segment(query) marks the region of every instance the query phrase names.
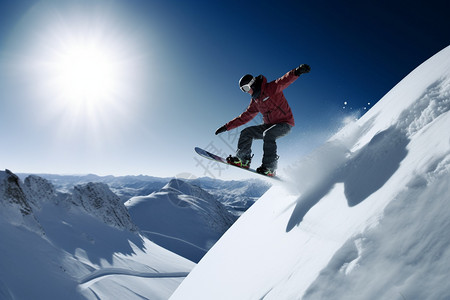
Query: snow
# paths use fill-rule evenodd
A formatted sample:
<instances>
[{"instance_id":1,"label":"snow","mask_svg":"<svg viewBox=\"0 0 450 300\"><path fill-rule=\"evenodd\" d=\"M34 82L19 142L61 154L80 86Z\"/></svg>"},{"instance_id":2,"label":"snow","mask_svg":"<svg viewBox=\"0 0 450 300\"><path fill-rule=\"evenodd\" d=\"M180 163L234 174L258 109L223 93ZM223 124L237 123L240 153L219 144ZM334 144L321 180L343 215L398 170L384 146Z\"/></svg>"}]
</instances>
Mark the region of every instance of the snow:
<instances>
[{"instance_id":1,"label":"snow","mask_svg":"<svg viewBox=\"0 0 450 300\"><path fill-rule=\"evenodd\" d=\"M116 196L103 183L93 183L76 186L73 194L58 193L47 180L34 176L27 177L23 184L14 173L0 171L0 262L0 299L152 299L167 299L193 267L193 263L155 244L137 231L120 199Z\"/></svg>"},{"instance_id":2,"label":"snow","mask_svg":"<svg viewBox=\"0 0 450 300\"><path fill-rule=\"evenodd\" d=\"M199 261L212 246L235 221L236 217L229 212L225 208L216 198L199 187L177 179L173 179L162 189L147 196L134 197L125 203L133 220L144 234L163 247L195 262Z\"/></svg>"},{"instance_id":3,"label":"snow","mask_svg":"<svg viewBox=\"0 0 450 300\"><path fill-rule=\"evenodd\" d=\"M103 220L107 224L121 228L125 228L131 230L137 230L130 217L128 211L121 202L119 197L112 192L106 184L102 183L86 183L88 184L75 186L72 196L72 201L78 205L83 206L86 211Z\"/></svg>"},{"instance_id":4,"label":"snow","mask_svg":"<svg viewBox=\"0 0 450 300\"><path fill-rule=\"evenodd\" d=\"M45 175L48 179L34 175L25 176L23 181L10 171L0 171L0 237L4 242L0 244L0 299L168 299L194 266L194 263L168 250L173 250L197 262L231 225L238 218L229 212L216 198L195 184L176 179L171 180L163 187L147 196L135 196L128 201L129 212L119 196L114 193L105 182L112 184L115 190L138 194L155 187L167 179L140 176L136 177L63 176ZM223 198L240 192L238 204L241 200L245 205L259 192L259 188L268 189L259 182L235 182L229 183L208 179L195 179L198 184L206 184L209 188L229 186L224 192L214 191ZM50 180L57 182L57 189Z\"/></svg>"},{"instance_id":5,"label":"snow","mask_svg":"<svg viewBox=\"0 0 450 300\"><path fill-rule=\"evenodd\" d=\"M389 92L358 121L349 124L315 152L291 166L286 173L291 182L274 186L245 213L237 221L204 257L174 293L170 299L414 299L450 299L448 280L450 265L450 196L450 51L449 46L414 70Z\"/></svg>"}]
</instances>

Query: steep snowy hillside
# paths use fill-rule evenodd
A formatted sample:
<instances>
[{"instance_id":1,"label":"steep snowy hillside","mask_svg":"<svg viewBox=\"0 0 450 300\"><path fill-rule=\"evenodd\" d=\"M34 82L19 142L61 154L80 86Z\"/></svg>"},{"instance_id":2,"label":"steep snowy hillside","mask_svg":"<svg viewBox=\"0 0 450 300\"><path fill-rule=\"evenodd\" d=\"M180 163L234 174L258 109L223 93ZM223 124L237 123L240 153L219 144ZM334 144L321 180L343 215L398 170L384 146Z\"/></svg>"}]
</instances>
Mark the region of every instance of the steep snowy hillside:
<instances>
[{"instance_id":1,"label":"steep snowy hillside","mask_svg":"<svg viewBox=\"0 0 450 300\"><path fill-rule=\"evenodd\" d=\"M161 190L144 197L134 197L125 203L134 221L144 233L154 242L167 249L193 261L198 262L201 258L234 222L237 218L227 211L224 206L211 195L202 189L179 179L173 179Z\"/></svg>"},{"instance_id":2,"label":"steep snowy hillside","mask_svg":"<svg viewBox=\"0 0 450 300\"><path fill-rule=\"evenodd\" d=\"M102 183L92 183L76 186L73 194L58 193L50 182L37 176L29 176L23 182L14 174L9 171L0 171L0 300L49 299L167 299L195 264L158 246L137 232L124 206L117 197Z\"/></svg>"},{"instance_id":3,"label":"steep snowy hillside","mask_svg":"<svg viewBox=\"0 0 450 300\"><path fill-rule=\"evenodd\" d=\"M447 47L417 68L398 84L356 123L350 124L317 150L291 167L287 176L292 179L291 183L273 187L235 223L207 254L179 287L170 299L409 299L450 299L448 280L450 273L450 114L450 47Z\"/></svg>"}]
</instances>

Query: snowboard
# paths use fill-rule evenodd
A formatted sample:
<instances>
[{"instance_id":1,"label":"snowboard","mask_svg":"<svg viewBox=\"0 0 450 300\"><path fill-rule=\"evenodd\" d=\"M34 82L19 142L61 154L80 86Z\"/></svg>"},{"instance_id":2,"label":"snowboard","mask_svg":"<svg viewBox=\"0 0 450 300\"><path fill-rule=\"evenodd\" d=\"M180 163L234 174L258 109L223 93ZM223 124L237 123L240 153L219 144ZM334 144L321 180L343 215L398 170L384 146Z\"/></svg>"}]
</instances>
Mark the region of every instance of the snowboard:
<instances>
[{"instance_id":1,"label":"snowboard","mask_svg":"<svg viewBox=\"0 0 450 300\"><path fill-rule=\"evenodd\" d=\"M270 176L259 173L254 169L250 168L249 169L241 168L241 167L230 164L227 162L226 158L221 157L198 147L195 147L195 149L196 153L205 158L215 161L238 168L244 170L269 178L280 181L282 180L279 177L275 176Z\"/></svg>"}]
</instances>

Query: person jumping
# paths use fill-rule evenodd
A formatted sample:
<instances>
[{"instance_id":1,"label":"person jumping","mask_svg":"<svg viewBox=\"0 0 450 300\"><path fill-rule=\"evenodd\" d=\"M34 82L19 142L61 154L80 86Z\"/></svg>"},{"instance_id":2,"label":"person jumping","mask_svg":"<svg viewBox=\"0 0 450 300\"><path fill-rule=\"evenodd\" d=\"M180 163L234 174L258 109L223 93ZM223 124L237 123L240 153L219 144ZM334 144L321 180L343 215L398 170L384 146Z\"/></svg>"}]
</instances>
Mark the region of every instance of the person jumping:
<instances>
[{"instance_id":1,"label":"person jumping","mask_svg":"<svg viewBox=\"0 0 450 300\"><path fill-rule=\"evenodd\" d=\"M217 129L215 133L217 135L223 132L231 130L247 123L251 120L260 112L263 116L263 124L254 126L249 126L241 131L238 143L238 149L235 156L230 155L227 159L227 163L248 169L250 166L252 155L251 148L253 139L263 139L263 153L262 165L256 169L257 172L268 176L275 176L275 172L277 168L278 162L276 139L288 134L295 124L293 115L290 107L282 91L291 84L302 74L310 72L310 66L304 63L298 67L290 71L283 76L275 80L268 83L266 77L262 75L255 77L249 74L244 75L239 81L239 86L242 91L251 95L251 100L249 105L245 111L239 116Z\"/></svg>"}]
</instances>

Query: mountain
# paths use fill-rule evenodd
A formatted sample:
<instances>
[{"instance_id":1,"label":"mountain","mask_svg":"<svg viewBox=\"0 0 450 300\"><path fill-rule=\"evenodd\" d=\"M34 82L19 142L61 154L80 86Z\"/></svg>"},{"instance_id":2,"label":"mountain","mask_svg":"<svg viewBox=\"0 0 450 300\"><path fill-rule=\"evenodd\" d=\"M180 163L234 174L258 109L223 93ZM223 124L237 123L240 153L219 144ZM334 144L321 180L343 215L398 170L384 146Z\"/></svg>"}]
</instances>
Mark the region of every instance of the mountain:
<instances>
[{"instance_id":1,"label":"mountain","mask_svg":"<svg viewBox=\"0 0 450 300\"><path fill-rule=\"evenodd\" d=\"M271 186L268 182L257 179L253 179L234 181L224 181L211 178L205 177L203 178L195 179L188 181L189 183L200 186L200 187L216 197L218 201L222 203L232 214L239 216L254 204Z\"/></svg>"},{"instance_id":2,"label":"mountain","mask_svg":"<svg viewBox=\"0 0 450 300\"><path fill-rule=\"evenodd\" d=\"M146 196L133 197L125 203L134 222L139 226L140 230L152 240L164 248L169 250L197 263L200 259L234 222L237 218L229 212L215 197L199 187L179 179L173 179L159 191Z\"/></svg>"},{"instance_id":3,"label":"mountain","mask_svg":"<svg viewBox=\"0 0 450 300\"><path fill-rule=\"evenodd\" d=\"M27 192L17 176L7 169L3 172L0 172L0 206L1 208L0 213L2 218L1 219L9 223L16 225L25 225L30 229L43 235L43 232L40 224L33 213L33 210L31 206L33 199L27 200Z\"/></svg>"},{"instance_id":4,"label":"mountain","mask_svg":"<svg viewBox=\"0 0 450 300\"><path fill-rule=\"evenodd\" d=\"M73 203L82 206L87 212L92 214L107 224L120 228L124 228L130 230L138 230L131 220L127 210L120 201L120 198L113 193L106 184L102 183L86 183L88 184L75 186L72 196Z\"/></svg>"},{"instance_id":5,"label":"mountain","mask_svg":"<svg viewBox=\"0 0 450 300\"><path fill-rule=\"evenodd\" d=\"M107 184L110 189L124 202L135 196L146 196L163 188L172 178L161 178L141 175L137 176L100 176L92 174L84 175L66 175L44 174L35 174L50 181L57 190L63 192L70 193L75 185L100 182ZM272 186L265 181L254 179L235 181L226 181L205 177L186 180L185 181L198 186L204 190L215 196L217 200L223 204L230 212L237 216L241 215L247 209ZM18 174L19 177L24 179L32 174Z\"/></svg>"},{"instance_id":6,"label":"mountain","mask_svg":"<svg viewBox=\"0 0 450 300\"><path fill-rule=\"evenodd\" d=\"M167 299L193 267L193 263L155 244L139 232L119 198L103 183L88 183L75 186L72 193L59 193L48 180L34 175L26 177L24 181L10 171L0 171L0 275L0 300L23 299Z\"/></svg>"},{"instance_id":7,"label":"mountain","mask_svg":"<svg viewBox=\"0 0 450 300\"><path fill-rule=\"evenodd\" d=\"M135 176L118 176L118 177L110 175L106 176L99 176L94 174L82 175L68 175L46 174L33 174L50 181L54 185L57 190L70 193L74 186L82 184L99 182L107 184L110 189L117 195L118 195L123 203L133 196L147 195L162 188L171 179L143 175ZM19 178L24 178L32 174L18 174Z\"/></svg>"},{"instance_id":8,"label":"mountain","mask_svg":"<svg viewBox=\"0 0 450 300\"><path fill-rule=\"evenodd\" d=\"M422 64L402 80L371 109L357 121L349 124L318 149L296 163L287 171L292 182L274 186L247 211L238 220L202 259L171 297L172 300L183 299L450 299L448 280L450 273L450 114L450 47L447 47Z\"/></svg>"}]
</instances>

